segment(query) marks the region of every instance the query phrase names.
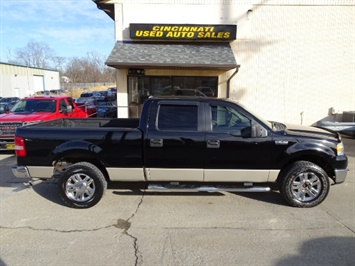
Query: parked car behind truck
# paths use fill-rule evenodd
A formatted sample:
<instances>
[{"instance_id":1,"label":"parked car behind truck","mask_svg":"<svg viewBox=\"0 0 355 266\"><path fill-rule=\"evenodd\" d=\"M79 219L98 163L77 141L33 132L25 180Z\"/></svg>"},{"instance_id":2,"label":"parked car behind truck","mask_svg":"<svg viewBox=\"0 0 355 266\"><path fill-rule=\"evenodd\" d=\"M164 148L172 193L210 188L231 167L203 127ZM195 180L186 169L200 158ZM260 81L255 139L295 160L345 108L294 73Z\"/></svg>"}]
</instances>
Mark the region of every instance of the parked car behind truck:
<instances>
[{"instance_id":1,"label":"parked car behind truck","mask_svg":"<svg viewBox=\"0 0 355 266\"><path fill-rule=\"evenodd\" d=\"M0 114L8 113L13 106L13 104L9 102L5 102L1 103L0 101Z\"/></svg>"},{"instance_id":2,"label":"parked car behind truck","mask_svg":"<svg viewBox=\"0 0 355 266\"><path fill-rule=\"evenodd\" d=\"M32 97L27 97L22 99L15 104L9 112L0 115L0 150L13 149L14 147L14 137L16 128L27 124L31 124L61 118L83 118L88 117L88 113L76 105L71 97L65 96L36 96Z\"/></svg>"},{"instance_id":3,"label":"parked car behind truck","mask_svg":"<svg viewBox=\"0 0 355 266\"><path fill-rule=\"evenodd\" d=\"M0 103L11 103L13 105L19 101L21 99L18 97L5 97L0 99Z\"/></svg>"},{"instance_id":4,"label":"parked car behind truck","mask_svg":"<svg viewBox=\"0 0 355 266\"><path fill-rule=\"evenodd\" d=\"M144 103L140 119L61 119L17 128L15 136L17 163L13 168L14 176L47 179L53 177L58 179L59 192L64 202L73 208L87 208L97 204L105 192L108 182L133 183L135 187L158 190L234 191L268 191L272 188L280 191L286 202L295 207L312 207L321 203L327 197L331 179L336 184L344 182L347 174L347 159L339 134L313 127L289 126L279 123L266 121L233 101L209 98L150 98Z\"/></svg>"},{"instance_id":5,"label":"parked car behind truck","mask_svg":"<svg viewBox=\"0 0 355 266\"><path fill-rule=\"evenodd\" d=\"M117 117L117 107L109 100L96 100L95 99L94 104L97 109L97 116L100 117L109 117L113 118Z\"/></svg>"},{"instance_id":6,"label":"parked car behind truck","mask_svg":"<svg viewBox=\"0 0 355 266\"><path fill-rule=\"evenodd\" d=\"M88 97L81 97L75 100L76 105L87 113L89 117L97 117L98 113L97 107L95 106L94 101L95 101L94 98Z\"/></svg>"}]
</instances>

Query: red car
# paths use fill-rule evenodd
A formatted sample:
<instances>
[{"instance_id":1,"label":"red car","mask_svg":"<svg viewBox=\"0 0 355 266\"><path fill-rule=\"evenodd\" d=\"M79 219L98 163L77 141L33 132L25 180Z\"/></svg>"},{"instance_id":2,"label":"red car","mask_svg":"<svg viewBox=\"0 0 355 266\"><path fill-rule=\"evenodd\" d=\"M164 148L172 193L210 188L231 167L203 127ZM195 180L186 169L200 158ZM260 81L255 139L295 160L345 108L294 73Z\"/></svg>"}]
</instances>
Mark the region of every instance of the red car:
<instances>
[{"instance_id":1,"label":"red car","mask_svg":"<svg viewBox=\"0 0 355 266\"><path fill-rule=\"evenodd\" d=\"M78 107L72 98L67 96L35 96L33 97L26 97L17 102L10 111L10 112L0 115L0 150L13 149L14 147L14 137L16 128L23 125L62 118L84 118L89 117L88 113L83 110L82 108Z\"/></svg>"},{"instance_id":2,"label":"red car","mask_svg":"<svg viewBox=\"0 0 355 266\"><path fill-rule=\"evenodd\" d=\"M98 116L98 112L97 108L94 103L94 98L88 97L81 97L77 99L76 100L75 102L77 106L87 113L89 117L96 117Z\"/></svg>"}]
</instances>

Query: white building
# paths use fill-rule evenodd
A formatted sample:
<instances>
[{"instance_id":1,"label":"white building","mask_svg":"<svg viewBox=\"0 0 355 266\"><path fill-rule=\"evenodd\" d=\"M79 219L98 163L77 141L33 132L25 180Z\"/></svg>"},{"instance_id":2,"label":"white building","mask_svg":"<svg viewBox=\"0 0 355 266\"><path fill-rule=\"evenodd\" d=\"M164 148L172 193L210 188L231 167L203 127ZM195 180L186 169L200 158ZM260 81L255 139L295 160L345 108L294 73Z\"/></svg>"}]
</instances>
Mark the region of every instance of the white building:
<instances>
[{"instance_id":1,"label":"white building","mask_svg":"<svg viewBox=\"0 0 355 266\"><path fill-rule=\"evenodd\" d=\"M211 87L218 97L230 97L244 104L270 120L292 123L310 125L322 120L341 120L341 112L355 110L355 2L350 0L261 0L257 1L249 0L131 0L93 0L97 6L111 17L115 26L115 38L117 42L107 60L107 65L117 68L118 104L123 107L118 116L136 116L142 101L149 95L157 95L167 93L175 93L177 89L195 89L199 87ZM237 29L236 38L226 38L232 36L233 26ZM201 36L193 39L193 32ZM232 53L234 61L229 57ZM200 29L193 27L206 27Z\"/></svg>"},{"instance_id":2,"label":"white building","mask_svg":"<svg viewBox=\"0 0 355 266\"><path fill-rule=\"evenodd\" d=\"M0 63L0 96L3 97L20 97L20 98L32 95L36 92L40 91L49 90L56 90L60 89L59 71L54 70L44 69L11 64L5 63Z\"/></svg>"}]
</instances>

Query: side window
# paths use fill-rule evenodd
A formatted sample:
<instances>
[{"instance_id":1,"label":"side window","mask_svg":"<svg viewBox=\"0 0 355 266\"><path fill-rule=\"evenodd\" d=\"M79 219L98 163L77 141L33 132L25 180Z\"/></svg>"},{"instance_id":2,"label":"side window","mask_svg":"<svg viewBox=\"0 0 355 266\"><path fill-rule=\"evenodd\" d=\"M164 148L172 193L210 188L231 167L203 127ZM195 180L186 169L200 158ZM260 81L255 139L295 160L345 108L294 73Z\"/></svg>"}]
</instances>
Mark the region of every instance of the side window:
<instances>
[{"instance_id":1,"label":"side window","mask_svg":"<svg viewBox=\"0 0 355 266\"><path fill-rule=\"evenodd\" d=\"M251 120L247 117L235 109L231 108L232 107L225 106L211 105L212 131L215 132L221 132L226 131L231 132L232 130L234 134L241 135L241 131L247 129L251 127Z\"/></svg>"},{"instance_id":2,"label":"side window","mask_svg":"<svg viewBox=\"0 0 355 266\"><path fill-rule=\"evenodd\" d=\"M160 130L166 130L170 131L174 130L181 131L197 131L198 125L198 106L188 105L160 105L158 115L158 119L157 128Z\"/></svg>"},{"instance_id":3,"label":"side window","mask_svg":"<svg viewBox=\"0 0 355 266\"><path fill-rule=\"evenodd\" d=\"M67 108L67 107L66 103L64 99L60 100L60 111L65 112Z\"/></svg>"}]
</instances>

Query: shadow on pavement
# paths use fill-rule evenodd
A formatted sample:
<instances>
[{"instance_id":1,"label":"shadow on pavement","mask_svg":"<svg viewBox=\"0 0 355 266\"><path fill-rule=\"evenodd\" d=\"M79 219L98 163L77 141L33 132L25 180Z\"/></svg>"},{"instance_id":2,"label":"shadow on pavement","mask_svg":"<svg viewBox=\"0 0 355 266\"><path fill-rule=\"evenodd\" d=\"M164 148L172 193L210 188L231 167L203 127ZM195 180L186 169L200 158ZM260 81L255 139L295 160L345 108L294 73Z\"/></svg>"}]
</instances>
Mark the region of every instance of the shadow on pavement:
<instances>
[{"instance_id":1,"label":"shadow on pavement","mask_svg":"<svg viewBox=\"0 0 355 266\"><path fill-rule=\"evenodd\" d=\"M56 182L52 179L49 179L45 181L37 181L39 182L33 184L32 187L35 192L42 197L52 202L62 206L68 207L61 199L58 191L58 187Z\"/></svg>"},{"instance_id":2,"label":"shadow on pavement","mask_svg":"<svg viewBox=\"0 0 355 266\"><path fill-rule=\"evenodd\" d=\"M11 167L15 164L16 164L16 159L14 154L10 156L0 160L1 165L0 180L0 187L17 187L15 191L19 191L26 187L23 185L27 183L32 179L28 178L17 178L13 175Z\"/></svg>"},{"instance_id":3,"label":"shadow on pavement","mask_svg":"<svg viewBox=\"0 0 355 266\"><path fill-rule=\"evenodd\" d=\"M195 191L197 192L185 191L162 191L146 190L134 189L132 190L114 190L112 193L115 195L136 196L140 196L144 194L146 196L182 196L180 197L189 196L225 196L225 194L223 193L227 193L257 201L269 203L282 206L289 206L282 198L278 192L255 193L255 192L201 192Z\"/></svg>"},{"instance_id":4,"label":"shadow on pavement","mask_svg":"<svg viewBox=\"0 0 355 266\"><path fill-rule=\"evenodd\" d=\"M318 238L307 241L302 244L299 249L298 254L280 260L276 265L343 265L354 265L355 259L355 238L351 237L324 237L322 238Z\"/></svg>"},{"instance_id":5,"label":"shadow on pavement","mask_svg":"<svg viewBox=\"0 0 355 266\"><path fill-rule=\"evenodd\" d=\"M286 203L283 199L279 192L273 191L272 192L260 193L251 192L233 193L232 194L253 200L263 202L272 204L277 205L291 207L291 206Z\"/></svg>"}]
</instances>

